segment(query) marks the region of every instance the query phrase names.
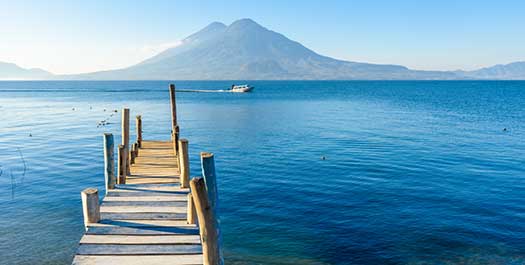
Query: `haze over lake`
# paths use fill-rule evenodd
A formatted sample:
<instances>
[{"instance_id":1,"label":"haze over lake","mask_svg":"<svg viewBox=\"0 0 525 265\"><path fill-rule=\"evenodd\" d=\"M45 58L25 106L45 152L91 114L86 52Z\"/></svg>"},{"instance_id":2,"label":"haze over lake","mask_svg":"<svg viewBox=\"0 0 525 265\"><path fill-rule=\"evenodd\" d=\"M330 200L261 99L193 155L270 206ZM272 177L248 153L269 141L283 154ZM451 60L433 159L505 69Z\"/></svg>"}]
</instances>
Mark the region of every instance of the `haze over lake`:
<instances>
[{"instance_id":1,"label":"haze over lake","mask_svg":"<svg viewBox=\"0 0 525 265\"><path fill-rule=\"evenodd\" d=\"M525 264L525 162L525 108L525 82L519 81L252 81L256 89L250 94L218 93L177 93L181 134L190 140L191 176L199 174L198 151L214 151L216 159L226 264ZM84 187L96 187L104 193L102 133L112 132L120 142L120 113L112 114L112 110L128 106L134 115L142 114L144 135L149 139L168 139L170 126L167 81L148 81L90 82L84 81L0 82L0 170L0 244L2 264L69 264L84 230L79 193ZM233 81L184 81L175 83L179 89L227 89ZM110 124L96 127L101 120L107 120Z\"/></svg>"}]
</instances>

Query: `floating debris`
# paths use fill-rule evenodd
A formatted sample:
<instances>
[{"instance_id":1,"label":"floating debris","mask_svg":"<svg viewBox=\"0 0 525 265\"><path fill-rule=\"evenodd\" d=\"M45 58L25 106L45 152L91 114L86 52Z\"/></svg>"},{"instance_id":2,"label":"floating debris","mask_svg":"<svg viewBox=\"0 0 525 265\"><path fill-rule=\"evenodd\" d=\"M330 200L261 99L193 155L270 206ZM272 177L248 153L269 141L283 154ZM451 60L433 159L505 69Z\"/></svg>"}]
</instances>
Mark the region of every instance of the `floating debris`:
<instances>
[{"instance_id":1,"label":"floating debris","mask_svg":"<svg viewBox=\"0 0 525 265\"><path fill-rule=\"evenodd\" d=\"M326 157L325 156L321 156L321 160L326 160Z\"/></svg>"}]
</instances>

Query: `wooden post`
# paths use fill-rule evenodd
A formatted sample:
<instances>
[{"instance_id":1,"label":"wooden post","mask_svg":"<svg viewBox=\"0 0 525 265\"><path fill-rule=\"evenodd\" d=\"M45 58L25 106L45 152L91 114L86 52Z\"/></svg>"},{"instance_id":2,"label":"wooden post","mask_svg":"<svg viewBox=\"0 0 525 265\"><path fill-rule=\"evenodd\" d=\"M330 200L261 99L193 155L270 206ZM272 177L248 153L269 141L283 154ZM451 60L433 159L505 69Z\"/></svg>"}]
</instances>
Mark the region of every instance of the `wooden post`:
<instances>
[{"instance_id":1,"label":"wooden post","mask_svg":"<svg viewBox=\"0 0 525 265\"><path fill-rule=\"evenodd\" d=\"M206 187L211 205L214 211L218 210L217 209L218 196L217 191L217 187L215 170L214 157L213 153L201 152L201 161L202 175L206 184Z\"/></svg>"},{"instance_id":2,"label":"wooden post","mask_svg":"<svg viewBox=\"0 0 525 265\"><path fill-rule=\"evenodd\" d=\"M211 206L206 189L206 185L203 178L198 177L193 179L190 183L192 192L192 196L195 206L198 218L200 235L201 237L203 256L203 265L222 265L223 263L220 252L219 237L219 232L214 212Z\"/></svg>"},{"instance_id":3,"label":"wooden post","mask_svg":"<svg viewBox=\"0 0 525 265\"><path fill-rule=\"evenodd\" d=\"M179 155L180 163L179 161L180 167L180 182L181 188L188 188L189 186L190 165L189 164L188 144L188 140L186 139L180 139L179 144Z\"/></svg>"},{"instance_id":4,"label":"wooden post","mask_svg":"<svg viewBox=\"0 0 525 265\"><path fill-rule=\"evenodd\" d=\"M129 132L130 134L129 125L129 109L125 107L122 111L122 145L124 145L125 151L127 153L128 153L130 149L129 142ZM126 165L126 175L129 175L129 173L130 157L126 155L126 161L125 159Z\"/></svg>"},{"instance_id":5,"label":"wooden post","mask_svg":"<svg viewBox=\"0 0 525 265\"><path fill-rule=\"evenodd\" d=\"M141 145L142 141L142 123L141 116L139 115L137 116L136 117L136 127L137 141L136 141L139 148L143 146Z\"/></svg>"},{"instance_id":6,"label":"wooden post","mask_svg":"<svg viewBox=\"0 0 525 265\"><path fill-rule=\"evenodd\" d=\"M95 188L88 188L81 192L82 205L83 209L84 223L86 230L89 224L94 223L98 223L100 220L100 207L99 203L98 190Z\"/></svg>"},{"instance_id":7,"label":"wooden post","mask_svg":"<svg viewBox=\"0 0 525 265\"><path fill-rule=\"evenodd\" d=\"M174 84L170 84L169 87L170 97L171 109L172 127L173 132L175 132L175 127L178 123L177 122L176 103L175 86Z\"/></svg>"},{"instance_id":8,"label":"wooden post","mask_svg":"<svg viewBox=\"0 0 525 265\"><path fill-rule=\"evenodd\" d=\"M177 119L176 102L176 95L175 86L174 84L170 84L169 88L170 96L171 111L172 123L172 140L173 142L175 155L177 155L178 149L179 132L179 128Z\"/></svg>"},{"instance_id":9,"label":"wooden post","mask_svg":"<svg viewBox=\"0 0 525 265\"><path fill-rule=\"evenodd\" d=\"M118 148L118 184L124 184L126 183L127 169L126 170L127 162L126 164L127 157L127 153L125 148L124 145L119 145Z\"/></svg>"},{"instance_id":10,"label":"wooden post","mask_svg":"<svg viewBox=\"0 0 525 265\"><path fill-rule=\"evenodd\" d=\"M135 159L138 155L139 148L139 144L138 143L135 143L133 144L134 154Z\"/></svg>"},{"instance_id":11,"label":"wooden post","mask_svg":"<svg viewBox=\"0 0 525 265\"><path fill-rule=\"evenodd\" d=\"M196 212L195 205L193 201L193 198L191 193L188 193L188 195L187 202L188 200L187 209L187 223L190 224L195 224Z\"/></svg>"},{"instance_id":12,"label":"wooden post","mask_svg":"<svg viewBox=\"0 0 525 265\"><path fill-rule=\"evenodd\" d=\"M179 127L177 124L174 129L176 130L172 131L171 138L173 145L174 155L178 157L179 145L178 140L179 142Z\"/></svg>"},{"instance_id":13,"label":"wooden post","mask_svg":"<svg viewBox=\"0 0 525 265\"><path fill-rule=\"evenodd\" d=\"M112 134L110 133L104 133L104 154L105 176L105 182L106 192L111 189L114 189L116 181L115 171L114 154L114 139Z\"/></svg>"},{"instance_id":14,"label":"wooden post","mask_svg":"<svg viewBox=\"0 0 525 265\"><path fill-rule=\"evenodd\" d=\"M136 145L135 143L131 145L131 149L129 153L130 159L130 165L134 164L135 162L135 149Z\"/></svg>"},{"instance_id":15,"label":"wooden post","mask_svg":"<svg viewBox=\"0 0 525 265\"><path fill-rule=\"evenodd\" d=\"M218 245L220 246L222 241L219 227L218 210L219 210L218 203L218 197L216 177L214 158L213 153L205 152L201 152L201 162L202 174L205 184L210 205L215 217L216 226L218 237ZM219 251L221 263L222 261L222 253Z\"/></svg>"},{"instance_id":16,"label":"wooden post","mask_svg":"<svg viewBox=\"0 0 525 265\"><path fill-rule=\"evenodd\" d=\"M176 125L175 128L174 132L174 137L175 151L176 152L175 155L178 155L178 148L180 132L180 129L178 125Z\"/></svg>"},{"instance_id":17,"label":"wooden post","mask_svg":"<svg viewBox=\"0 0 525 265\"><path fill-rule=\"evenodd\" d=\"M122 132L121 130L122 136L122 145L124 145L129 151L129 109L127 108L123 108L122 113L122 123L121 121L122 128Z\"/></svg>"}]
</instances>

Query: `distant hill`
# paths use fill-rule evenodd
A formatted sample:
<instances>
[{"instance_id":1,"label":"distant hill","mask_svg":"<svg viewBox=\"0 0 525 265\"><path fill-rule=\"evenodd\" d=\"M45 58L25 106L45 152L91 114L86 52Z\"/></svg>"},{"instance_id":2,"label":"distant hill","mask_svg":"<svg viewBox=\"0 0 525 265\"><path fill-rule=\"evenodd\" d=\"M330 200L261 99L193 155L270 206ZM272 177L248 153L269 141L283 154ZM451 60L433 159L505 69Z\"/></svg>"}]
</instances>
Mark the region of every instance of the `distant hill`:
<instances>
[{"instance_id":1,"label":"distant hill","mask_svg":"<svg viewBox=\"0 0 525 265\"><path fill-rule=\"evenodd\" d=\"M488 67L473 71L457 71L456 74L464 76L468 78L479 79L495 79L518 80L525 80L525 61L520 62L516 62L503 65L499 64L491 67Z\"/></svg>"},{"instance_id":2,"label":"distant hill","mask_svg":"<svg viewBox=\"0 0 525 265\"><path fill-rule=\"evenodd\" d=\"M23 79L21 80L32 79L44 79L51 78L52 74L44 70L36 68L28 69L22 68L17 65L12 63L0 62L0 80L5 80L7 79L12 80L16 80Z\"/></svg>"},{"instance_id":3,"label":"distant hill","mask_svg":"<svg viewBox=\"0 0 525 265\"><path fill-rule=\"evenodd\" d=\"M121 69L73 75L53 75L41 69L24 69L12 64L0 63L0 79L44 79L89 80L258 80L423 80L493 79L525 79L525 62L517 62L504 65L498 65L473 71L426 71L412 70L400 65L380 64L373 64L340 60L321 55L279 33L267 29L250 19L240 19L228 26L222 23L215 22L182 40L180 45L166 50L138 64Z\"/></svg>"},{"instance_id":4,"label":"distant hill","mask_svg":"<svg viewBox=\"0 0 525 265\"><path fill-rule=\"evenodd\" d=\"M415 71L399 65L384 65L352 62L339 60L320 55L298 43L289 39L283 35L265 28L250 19L241 19L228 26L218 22L214 22L198 32L182 40L182 44L164 51L159 54L136 65L123 69L70 76L74 79L162 79L209 80L242 79L384 79L458 79L458 75L452 72L428 71Z\"/></svg>"}]
</instances>

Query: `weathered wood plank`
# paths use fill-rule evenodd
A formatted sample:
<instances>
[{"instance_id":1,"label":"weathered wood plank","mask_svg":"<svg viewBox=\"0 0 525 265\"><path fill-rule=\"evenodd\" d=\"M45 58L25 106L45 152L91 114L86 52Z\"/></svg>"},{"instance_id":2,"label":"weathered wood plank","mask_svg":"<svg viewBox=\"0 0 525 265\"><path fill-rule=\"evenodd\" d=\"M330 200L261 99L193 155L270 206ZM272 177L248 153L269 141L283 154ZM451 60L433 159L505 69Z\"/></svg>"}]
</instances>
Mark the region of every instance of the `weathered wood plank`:
<instances>
[{"instance_id":1,"label":"weathered wood plank","mask_svg":"<svg viewBox=\"0 0 525 265\"><path fill-rule=\"evenodd\" d=\"M85 234L106 235L196 235L200 232L197 228L193 227L145 227L139 228L131 227L97 226L89 226Z\"/></svg>"},{"instance_id":2,"label":"weathered wood plank","mask_svg":"<svg viewBox=\"0 0 525 265\"><path fill-rule=\"evenodd\" d=\"M158 191L169 192L173 192L182 191L189 192L189 188L180 188L179 184L178 183L175 183L171 184L136 184L116 185L116 186L115 190L111 190L116 192L123 191L153 191L160 192Z\"/></svg>"},{"instance_id":3,"label":"weathered wood plank","mask_svg":"<svg viewBox=\"0 0 525 265\"><path fill-rule=\"evenodd\" d=\"M171 227L195 227L195 225L189 224L183 220L165 220L161 219L145 220L137 220L129 219L125 220L113 219L104 219L97 223L89 225L92 226L109 226L132 227L154 227L158 226Z\"/></svg>"},{"instance_id":4,"label":"weathered wood plank","mask_svg":"<svg viewBox=\"0 0 525 265\"><path fill-rule=\"evenodd\" d=\"M174 191L170 192L160 191L144 191L128 190L124 190L116 191L112 190L107 193L106 199L108 197L135 197L139 198L144 197L150 197L167 196L171 196L176 197L181 196L185 196L189 192L183 191Z\"/></svg>"},{"instance_id":5,"label":"weathered wood plank","mask_svg":"<svg viewBox=\"0 0 525 265\"><path fill-rule=\"evenodd\" d=\"M180 235L148 236L142 235L138 236L126 235L84 235L79 243L84 244L155 244L159 245L166 244L200 244L200 237L197 235Z\"/></svg>"},{"instance_id":6,"label":"weathered wood plank","mask_svg":"<svg viewBox=\"0 0 525 265\"><path fill-rule=\"evenodd\" d=\"M184 220L187 218L186 213L176 213L172 212L168 213L160 213L151 212L147 213L101 213L101 219L107 219L130 220L153 220L157 219L178 220Z\"/></svg>"},{"instance_id":7,"label":"weathered wood plank","mask_svg":"<svg viewBox=\"0 0 525 265\"><path fill-rule=\"evenodd\" d=\"M83 255L156 255L163 255L170 254L168 255L181 254L202 254L202 249L200 245L122 245L106 244L102 245L98 244L80 244L76 254Z\"/></svg>"},{"instance_id":8,"label":"weathered wood plank","mask_svg":"<svg viewBox=\"0 0 525 265\"><path fill-rule=\"evenodd\" d=\"M109 206L101 206L100 208L100 212L102 213L106 212L119 213L139 213L156 212L160 213L179 212L186 212L187 208L186 206L171 206L173 207L168 206L162 207L164 206L113 206L115 207Z\"/></svg>"},{"instance_id":9,"label":"weathered wood plank","mask_svg":"<svg viewBox=\"0 0 525 265\"><path fill-rule=\"evenodd\" d=\"M124 187L120 186L118 190L112 190L110 191L114 193L121 192L128 192L141 191L154 192L170 194L177 194L177 193L181 194L185 194L191 191L188 189L183 189L175 187L150 187L152 188L144 187L134 187L132 186L128 187ZM167 186L171 183L166 183Z\"/></svg>"},{"instance_id":10,"label":"weathered wood plank","mask_svg":"<svg viewBox=\"0 0 525 265\"><path fill-rule=\"evenodd\" d=\"M110 207L108 208L115 207L123 206L128 207L141 207L145 206L154 207L185 207L187 203L183 201L146 201L140 200L142 201L103 201L102 206L103 207Z\"/></svg>"},{"instance_id":11,"label":"weathered wood plank","mask_svg":"<svg viewBox=\"0 0 525 265\"><path fill-rule=\"evenodd\" d=\"M152 201L169 202L185 202L187 198L186 197L185 195L173 194L175 195L148 196L126 196L128 197L122 196L107 196L103 199L103 203L108 202L122 202L143 201L149 201L154 202Z\"/></svg>"},{"instance_id":12,"label":"weathered wood plank","mask_svg":"<svg viewBox=\"0 0 525 265\"><path fill-rule=\"evenodd\" d=\"M113 265L117 264L134 265L163 265L167 264L174 265L191 265L202 264L202 258L203 260L201 253L196 255L141 255L117 256L105 255L101 256L93 255L76 255L72 265Z\"/></svg>"},{"instance_id":13,"label":"weathered wood plank","mask_svg":"<svg viewBox=\"0 0 525 265\"><path fill-rule=\"evenodd\" d=\"M131 178L129 176L127 182L131 184L138 183L148 183L155 184L170 183L174 183L179 181L176 179L171 179L153 178L146 177L138 178Z\"/></svg>"}]
</instances>

